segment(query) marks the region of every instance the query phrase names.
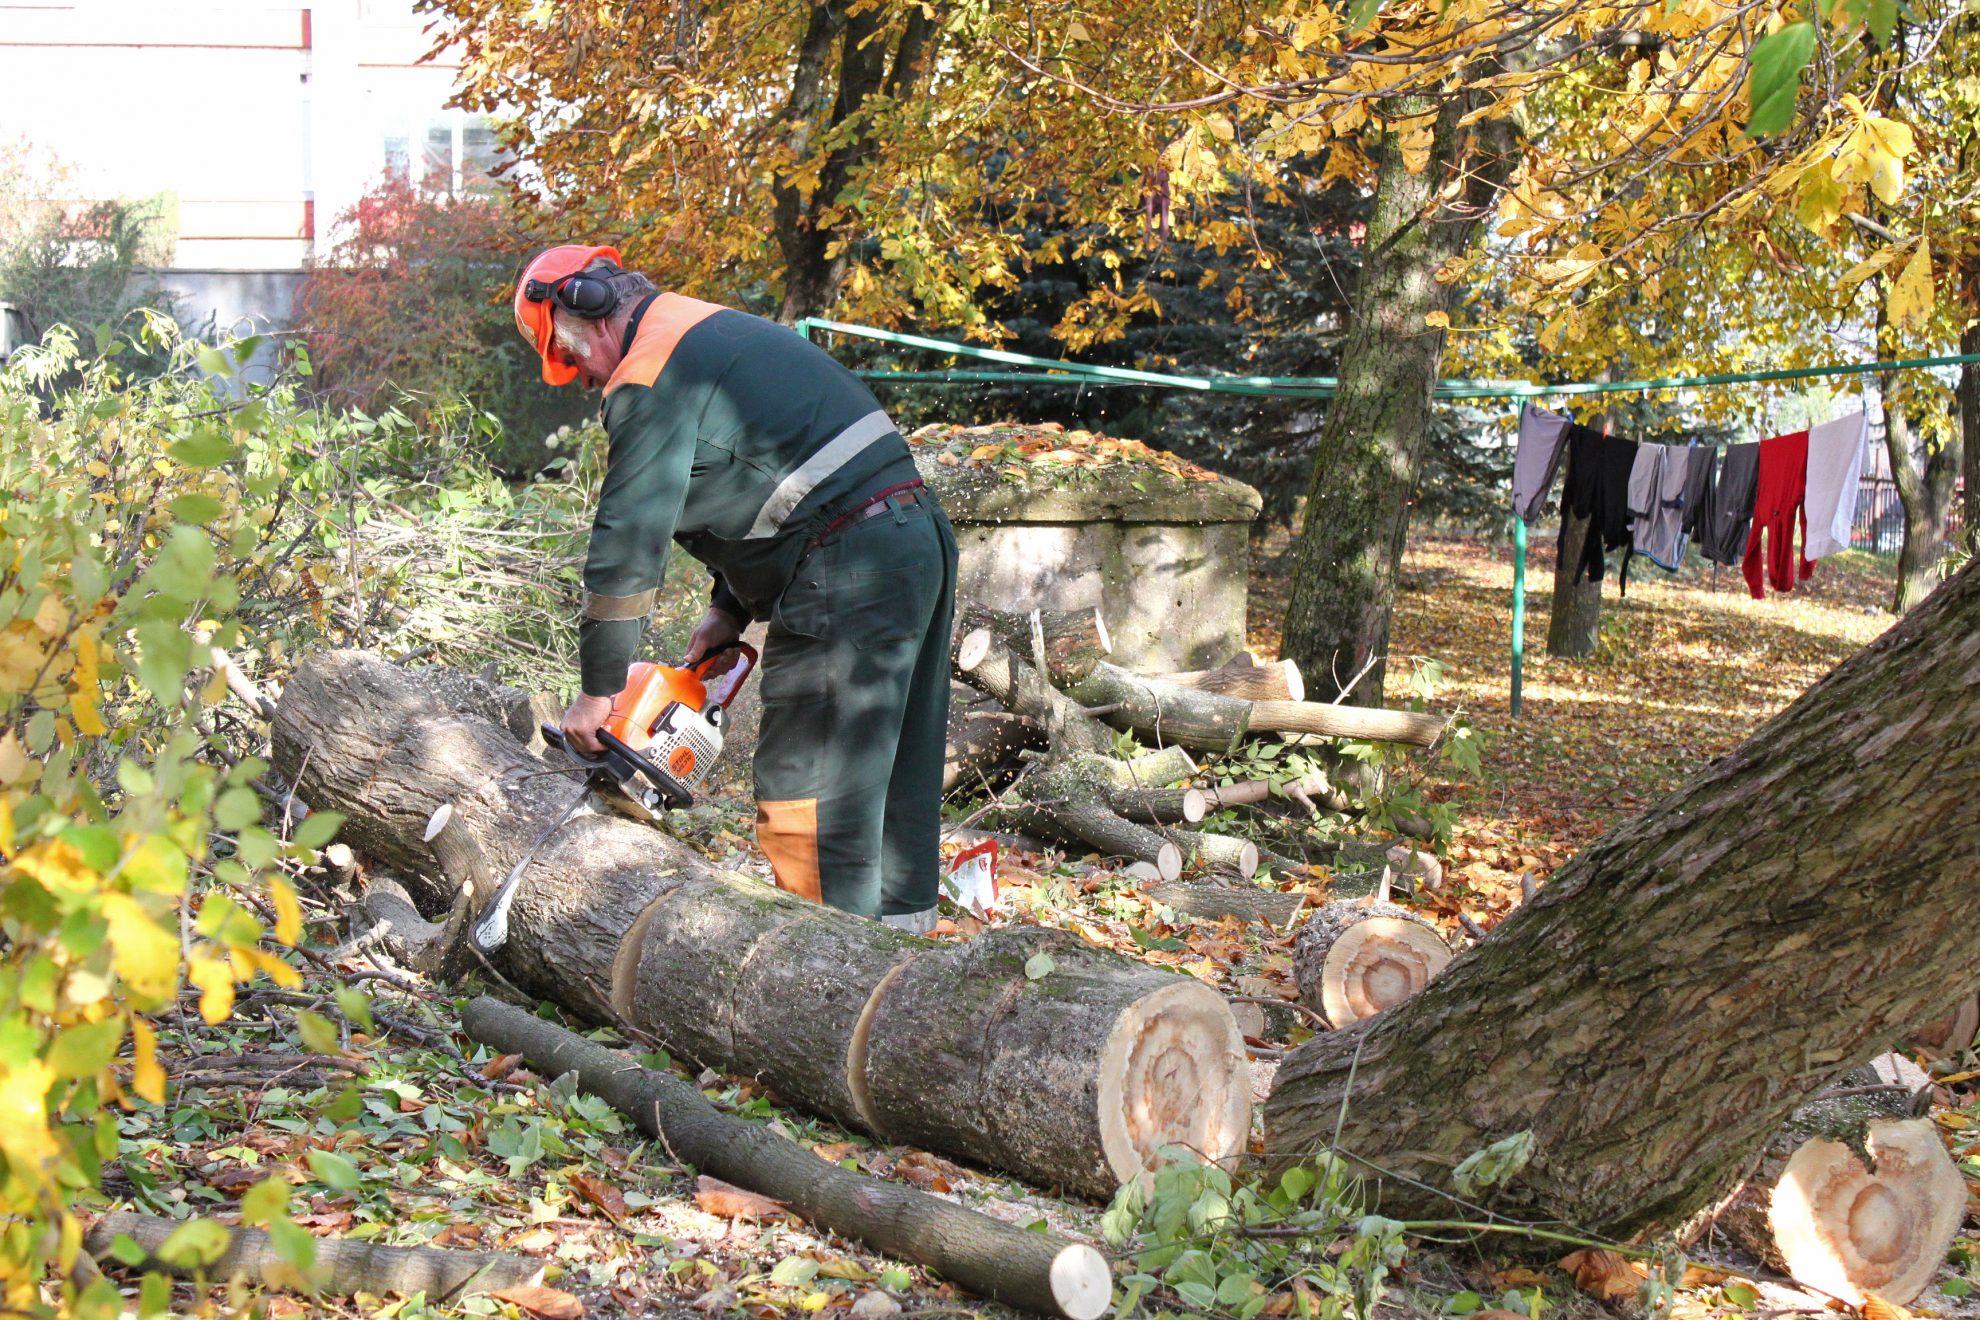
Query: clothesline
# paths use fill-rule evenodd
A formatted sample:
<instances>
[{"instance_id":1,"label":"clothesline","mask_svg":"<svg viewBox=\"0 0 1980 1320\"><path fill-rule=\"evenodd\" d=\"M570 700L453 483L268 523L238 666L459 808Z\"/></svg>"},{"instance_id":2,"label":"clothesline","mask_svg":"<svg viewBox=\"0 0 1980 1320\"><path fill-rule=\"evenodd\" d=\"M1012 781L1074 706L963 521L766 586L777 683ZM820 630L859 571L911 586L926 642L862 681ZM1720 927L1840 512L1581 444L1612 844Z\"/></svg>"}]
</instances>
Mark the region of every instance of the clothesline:
<instances>
[{"instance_id":1,"label":"clothesline","mask_svg":"<svg viewBox=\"0 0 1980 1320\"><path fill-rule=\"evenodd\" d=\"M821 331L1024 368L1020 371L862 369L856 372L861 378L882 382L938 384L1025 384L1050 387L1079 386L1137 386L1268 397L1330 398L1339 392L1337 376L1249 376L1218 374L1191 376L1052 359L821 318L802 318L793 327L805 336ZM1438 382L1433 395L1441 399L1518 399L1640 392L1890 372L1980 363L1980 354L1957 354L1918 358L1612 382L1559 383L1448 378Z\"/></svg>"}]
</instances>

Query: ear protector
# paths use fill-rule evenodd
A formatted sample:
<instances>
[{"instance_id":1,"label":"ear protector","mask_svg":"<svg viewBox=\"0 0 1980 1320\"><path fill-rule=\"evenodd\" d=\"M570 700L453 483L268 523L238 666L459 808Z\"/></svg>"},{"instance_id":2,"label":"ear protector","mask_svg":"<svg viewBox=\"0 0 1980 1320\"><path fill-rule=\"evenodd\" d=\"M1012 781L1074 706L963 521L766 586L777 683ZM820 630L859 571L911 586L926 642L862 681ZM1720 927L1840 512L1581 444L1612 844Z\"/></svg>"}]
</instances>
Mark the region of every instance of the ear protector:
<instances>
[{"instance_id":1,"label":"ear protector","mask_svg":"<svg viewBox=\"0 0 1980 1320\"><path fill-rule=\"evenodd\" d=\"M524 286L524 299L535 303L552 302L570 314L586 319L597 320L608 318L619 306L619 297L605 280L574 272L549 283L532 277Z\"/></svg>"}]
</instances>

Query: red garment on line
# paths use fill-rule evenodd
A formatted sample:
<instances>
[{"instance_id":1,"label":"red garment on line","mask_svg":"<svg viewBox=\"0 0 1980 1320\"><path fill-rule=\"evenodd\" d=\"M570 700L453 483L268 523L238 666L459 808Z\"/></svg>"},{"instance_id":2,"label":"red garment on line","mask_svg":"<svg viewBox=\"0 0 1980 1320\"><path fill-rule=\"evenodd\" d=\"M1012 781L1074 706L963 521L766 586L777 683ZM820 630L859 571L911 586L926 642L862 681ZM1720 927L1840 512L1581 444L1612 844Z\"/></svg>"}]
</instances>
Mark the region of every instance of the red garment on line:
<instances>
[{"instance_id":1,"label":"red garment on line","mask_svg":"<svg viewBox=\"0 0 1980 1320\"><path fill-rule=\"evenodd\" d=\"M1805 498L1808 451L1807 430L1764 440L1760 444L1754 514L1743 558L1743 571L1753 598L1764 599L1762 545L1763 531L1769 537L1764 568L1777 593L1793 591L1797 559L1800 580L1808 580L1815 566L1805 556L1807 541ZM1796 515L1800 517L1803 557L1794 554L1793 541Z\"/></svg>"}]
</instances>

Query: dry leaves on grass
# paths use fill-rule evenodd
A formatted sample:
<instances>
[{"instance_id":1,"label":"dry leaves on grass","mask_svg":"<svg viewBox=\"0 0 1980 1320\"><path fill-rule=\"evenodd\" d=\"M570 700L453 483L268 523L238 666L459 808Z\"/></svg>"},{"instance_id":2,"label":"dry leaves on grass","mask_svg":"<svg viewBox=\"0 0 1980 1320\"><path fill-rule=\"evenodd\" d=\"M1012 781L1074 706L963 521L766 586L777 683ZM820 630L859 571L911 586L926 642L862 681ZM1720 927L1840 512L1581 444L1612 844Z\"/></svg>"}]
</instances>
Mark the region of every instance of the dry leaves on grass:
<instances>
[{"instance_id":1,"label":"dry leaves on grass","mask_svg":"<svg viewBox=\"0 0 1980 1320\"><path fill-rule=\"evenodd\" d=\"M790 1212L782 1203L760 1194L743 1189L703 1174L698 1180L694 1199L700 1208L711 1215L731 1219L744 1218L757 1219L790 1218Z\"/></svg>"},{"instance_id":2,"label":"dry leaves on grass","mask_svg":"<svg viewBox=\"0 0 1980 1320\"><path fill-rule=\"evenodd\" d=\"M971 427L949 424L934 424L920 428L907 438L912 445L941 450L937 461L946 465L985 470L1002 469L1020 478L1028 467L1074 469L1093 469L1123 466L1152 468L1189 481L1212 482L1223 480L1217 473L1141 442L1084 430L1067 430L1057 423L1001 424Z\"/></svg>"},{"instance_id":3,"label":"dry leaves on grass","mask_svg":"<svg viewBox=\"0 0 1980 1320\"><path fill-rule=\"evenodd\" d=\"M518 1285L493 1291L489 1295L499 1300L506 1301L543 1320L578 1320L585 1315L586 1309L581 1300L573 1294L544 1285Z\"/></svg>"},{"instance_id":4,"label":"dry leaves on grass","mask_svg":"<svg viewBox=\"0 0 1980 1320\"><path fill-rule=\"evenodd\" d=\"M1600 1300L1634 1297L1637 1293L1643 1277L1627 1258L1612 1250L1601 1248L1589 1248L1575 1251L1558 1262L1560 1267L1571 1274L1580 1290Z\"/></svg>"},{"instance_id":5,"label":"dry leaves on grass","mask_svg":"<svg viewBox=\"0 0 1980 1320\"><path fill-rule=\"evenodd\" d=\"M623 1224L627 1212L627 1208L623 1193L618 1187L601 1179L583 1174L571 1174L566 1181L586 1200L592 1203L616 1224Z\"/></svg>"}]
</instances>

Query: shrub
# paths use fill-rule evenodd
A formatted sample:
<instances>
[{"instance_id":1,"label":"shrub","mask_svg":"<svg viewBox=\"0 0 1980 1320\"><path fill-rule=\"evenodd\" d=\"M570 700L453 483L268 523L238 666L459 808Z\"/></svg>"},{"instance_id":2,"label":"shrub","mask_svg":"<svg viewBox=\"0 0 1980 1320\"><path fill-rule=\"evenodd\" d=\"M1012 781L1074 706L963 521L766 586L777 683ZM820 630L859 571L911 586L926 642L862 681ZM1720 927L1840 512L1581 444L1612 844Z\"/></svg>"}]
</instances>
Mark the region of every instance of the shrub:
<instances>
[{"instance_id":1,"label":"shrub","mask_svg":"<svg viewBox=\"0 0 1980 1320\"><path fill-rule=\"evenodd\" d=\"M298 297L297 312L315 369L314 387L327 402L376 414L397 406L417 424L427 424L436 410L465 399L499 420L503 429L491 457L510 476L533 475L548 457L544 437L584 416L594 406L580 391L543 385L533 352L515 331L510 299L520 262L543 241L515 224L495 198L473 195L455 200L429 195L405 180L389 176L338 219L338 240L325 258L313 264Z\"/></svg>"}]
</instances>

